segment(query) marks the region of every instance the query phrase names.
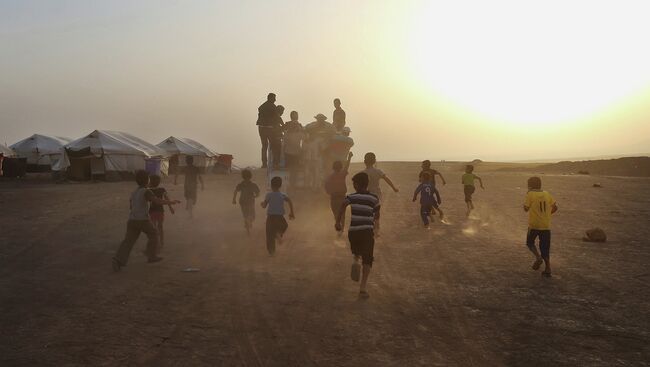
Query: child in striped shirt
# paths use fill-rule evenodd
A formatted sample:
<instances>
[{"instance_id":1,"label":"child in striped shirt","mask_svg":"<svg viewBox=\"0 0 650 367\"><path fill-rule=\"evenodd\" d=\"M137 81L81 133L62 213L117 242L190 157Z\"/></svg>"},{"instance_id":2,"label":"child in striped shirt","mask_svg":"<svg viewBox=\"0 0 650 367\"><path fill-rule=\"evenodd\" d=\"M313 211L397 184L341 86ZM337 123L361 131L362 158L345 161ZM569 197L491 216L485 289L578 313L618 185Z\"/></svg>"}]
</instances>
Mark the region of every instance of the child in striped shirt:
<instances>
[{"instance_id":1,"label":"child in striped shirt","mask_svg":"<svg viewBox=\"0 0 650 367\"><path fill-rule=\"evenodd\" d=\"M369 180L368 175L364 172L359 172L352 179L354 187L356 192L347 196L340 208L335 227L337 231L342 230L343 226L342 222L347 205L351 207L351 221L348 231L348 235L354 260L351 269L351 277L353 281L359 281L361 269L359 262L361 260L363 267L361 279L359 297L368 299L367 282L374 258L374 233L375 223L379 220L380 214L380 205L379 198L375 194L368 192L368 184Z\"/></svg>"}]
</instances>

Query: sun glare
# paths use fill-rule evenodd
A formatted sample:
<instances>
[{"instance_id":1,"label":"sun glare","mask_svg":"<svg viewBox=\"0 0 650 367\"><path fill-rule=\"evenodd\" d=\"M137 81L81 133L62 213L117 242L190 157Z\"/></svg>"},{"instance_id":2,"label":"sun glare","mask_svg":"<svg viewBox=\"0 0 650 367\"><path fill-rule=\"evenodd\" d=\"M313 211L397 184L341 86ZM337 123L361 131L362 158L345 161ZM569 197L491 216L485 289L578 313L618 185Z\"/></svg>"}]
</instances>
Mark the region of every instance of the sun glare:
<instances>
[{"instance_id":1,"label":"sun glare","mask_svg":"<svg viewBox=\"0 0 650 367\"><path fill-rule=\"evenodd\" d=\"M585 117L647 86L650 81L650 49L646 47L644 38L650 33L650 24L645 17L647 6L642 2L611 1L606 4L602 2L558 1L538 2L514 1L480 2L435 1L427 3L415 17L410 39L410 54L417 80L423 81L425 87L452 100L462 107L498 120L513 124L557 124Z\"/></svg>"}]
</instances>

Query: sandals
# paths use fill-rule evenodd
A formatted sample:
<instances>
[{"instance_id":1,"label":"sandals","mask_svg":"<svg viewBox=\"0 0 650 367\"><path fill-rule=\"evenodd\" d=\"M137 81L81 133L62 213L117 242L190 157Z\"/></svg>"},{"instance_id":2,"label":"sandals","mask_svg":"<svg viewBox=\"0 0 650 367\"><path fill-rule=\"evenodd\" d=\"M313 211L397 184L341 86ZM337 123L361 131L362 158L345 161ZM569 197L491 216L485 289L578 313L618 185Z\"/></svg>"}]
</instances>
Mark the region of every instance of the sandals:
<instances>
[{"instance_id":1,"label":"sandals","mask_svg":"<svg viewBox=\"0 0 650 367\"><path fill-rule=\"evenodd\" d=\"M361 266L360 264L355 262L356 263L353 263L351 267L351 271L350 276L353 281L357 282L360 280Z\"/></svg>"},{"instance_id":2,"label":"sandals","mask_svg":"<svg viewBox=\"0 0 650 367\"><path fill-rule=\"evenodd\" d=\"M533 263L532 268L534 270L538 270L543 262L543 259L539 258L541 259L538 259Z\"/></svg>"},{"instance_id":3,"label":"sandals","mask_svg":"<svg viewBox=\"0 0 650 367\"><path fill-rule=\"evenodd\" d=\"M115 258L113 258L112 261L112 268L114 272L118 272L120 271L122 266L119 261Z\"/></svg>"},{"instance_id":4,"label":"sandals","mask_svg":"<svg viewBox=\"0 0 650 367\"><path fill-rule=\"evenodd\" d=\"M545 271L541 273L542 277L544 277L548 278L552 277L551 272L547 272Z\"/></svg>"},{"instance_id":5,"label":"sandals","mask_svg":"<svg viewBox=\"0 0 650 367\"><path fill-rule=\"evenodd\" d=\"M370 297L368 292L366 291L360 291L359 294L359 298L366 299Z\"/></svg>"}]
</instances>

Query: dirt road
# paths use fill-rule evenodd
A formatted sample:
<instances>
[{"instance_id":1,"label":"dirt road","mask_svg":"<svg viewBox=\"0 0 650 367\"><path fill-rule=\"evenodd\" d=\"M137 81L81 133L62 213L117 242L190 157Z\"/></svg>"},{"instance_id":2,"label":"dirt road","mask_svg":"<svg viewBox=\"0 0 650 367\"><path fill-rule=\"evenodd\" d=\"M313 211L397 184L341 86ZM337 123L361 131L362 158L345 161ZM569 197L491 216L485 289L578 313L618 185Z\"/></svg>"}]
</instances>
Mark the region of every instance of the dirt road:
<instances>
[{"instance_id":1,"label":"dirt road","mask_svg":"<svg viewBox=\"0 0 650 367\"><path fill-rule=\"evenodd\" d=\"M557 199L561 207L554 220L552 255L555 277L546 280L529 268L532 260L523 243L527 220L521 209L527 175L522 173L482 172L487 189L476 193L478 219L465 220L459 171L454 167L442 169L449 183L440 187L449 226L437 222L429 232L420 227L417 205L410 201L417 177L417 164L381 164L403 192L386 194L381 233L375 248L376 260L370 280L370 300L357 299L357 284L349 281L350 256L346 241L337 239L325 196L295 192L296 217L275 257L267 256L263 238L263 213L260 208L252 237L245 236L238 207L229 203L238 176L210 176L200 197L195 220L190 220L182 209L174 216L167 214L164 262L148 265L141 253L145 240L140 238L129 263L119 274L111 272L110 261L123 235L133 183L63 184L0 182L0 365L5 366L448 366L650 366L650 196L647 179L544 175L544 185ZM580 242L581 233L594 225L606 229L611 240L603 245ZM182 187L164 183L174 198L182 197ZM187 267L200 268L199 273L180 272ZM604 186L600 189L590 187L596 180Z\"/></svg>"}]
</instances>

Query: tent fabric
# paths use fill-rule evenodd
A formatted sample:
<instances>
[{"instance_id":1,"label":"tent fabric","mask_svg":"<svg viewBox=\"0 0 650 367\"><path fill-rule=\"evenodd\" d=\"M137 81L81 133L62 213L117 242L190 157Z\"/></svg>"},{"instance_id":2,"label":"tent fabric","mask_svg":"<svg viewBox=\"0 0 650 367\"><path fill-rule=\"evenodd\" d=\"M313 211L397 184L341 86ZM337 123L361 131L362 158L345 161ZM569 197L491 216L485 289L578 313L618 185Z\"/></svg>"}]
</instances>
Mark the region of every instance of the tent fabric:
<instances>
[{"instance_id":1,"label":"tent fabric","mask_svg":"<svg viewBox=\"0 0 650 367\"><path fill-rule=\"evenodd\" d=\"M156 145L158 147L164 150L169 154L178 156L174 160L175 164L181 167L185 166L185 161L184 156L194 156L194 164L199 167L208 167L213 165L218 154L214 152L200 143L194 140L186 138L179 138L171 136Z\"/></svg>"},{"instance_id":2,"label":"tent fabric","mask_svg":"<svg viewBox=\"0 0 650 367\"><path fill-rule=\"evenodd\" d=\"M79 151L88 147L91 153L97 157L104 155L130 155L152 157L165 157L169 155L163 150L139 138L125 132L101 130L96 130L91 133L66 145L67 151Z\"/></svg>"},{"instance_id":3,"label":"tent fabric","mask_svg":"<svg viewBox=\"0 0 650 367\"><path fill-rule=\"evenodd\" d=\"M59 161L65 160L63 145L70 143L71 139L63 137L39 134L35 134L10 146L18 157L22 157L27 158L27 165L39 165L50 166L59 165Z\"/></svg>"},{"instance_id":4,"label":"tent fabric","mask_svg":"<svg viewBox=\"0 0 650 367\"><path fill-rule=\"evenodd\" d=\"M0 144L0 154L1 154L5 157L13 157L16 155L14 151L10 148L2 144Z\"/></svg>"},{"instance_id":5,"label":"tent fabric","mask_svg":"<svg viewBox=\"0 0 650 367\"><path fill-rule=\"evenodd\" d=\"M178 138L171 136L156 145L158 147L164 150L170 154L180 154L196 156L214 157L218 155L196 141L191 139L185 138Z\"/></svg>"},{"instance_id":6,"label":"tent fabric","mask_svg":"<svg viewBox=\"0 0 650 367\"><path fill-rule=\"evenodd\" d=\"M89 134L70 143L65 146L66 151L71 160L71 169L73 176L79 176L83 171L87 175L94 176L119 177L124 176L115 173L133 174L136 170L145 169L147 159L154 158L159 158L163 160L161 165L163 174L167 174L167 166L166 159L169 153L139 138L127 133L115 131L95 130Z\"/></svg>"}]
</instances>

